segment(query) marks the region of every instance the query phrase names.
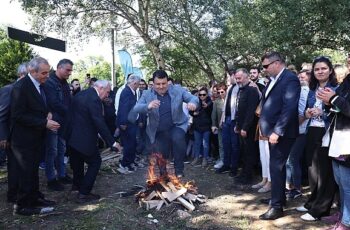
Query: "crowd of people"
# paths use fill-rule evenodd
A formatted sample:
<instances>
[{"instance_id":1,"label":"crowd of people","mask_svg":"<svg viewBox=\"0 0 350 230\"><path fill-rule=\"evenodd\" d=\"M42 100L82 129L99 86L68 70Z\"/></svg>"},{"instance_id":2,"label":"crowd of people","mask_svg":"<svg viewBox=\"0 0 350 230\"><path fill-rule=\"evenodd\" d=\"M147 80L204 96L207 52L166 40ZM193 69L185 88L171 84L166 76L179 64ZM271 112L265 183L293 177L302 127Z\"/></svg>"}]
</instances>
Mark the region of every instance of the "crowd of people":
<instances>
[{"instance_id":1,"label":"crowd of people","mask_svg":"<svg viewBox=\"0 0 350 230\"><path fill-rule=\"evenodd\" d=\"M207 85L202 85L190 91L169 77L165 70L157 70L147 82L135 74L129 74L125 85L112 91L109 81L91 78L84 88L77 78L67 82L73 70L73 62L65 58L59 62L55 71L50 72L50 66L45 59L38 57L19 67L19 78L16 83L3 87L0 92L1 104L0 110L1 126L0 147L8 153L8 201L15 203L15 213L26 215L36 214L53 210L54 201L47 200L39 190L38 170L40 163L44 163L48 189L59 191L65 190L65 184L72 184L72 190L78 190L77 202L86 202L99 199L99 195L91 193L101 162L99 146L111 147L113 151L121 151L123 155L117 169L122 175L133 173L151 153L161 153L169 162L173 162L176 176L180 178L185 176L185 163L189 161L191 167L213 167L218 174L228 173L236 184L248 186L260 193L270 193L271 197L260 201L269 205L268 211L258 217L263 220L273 220L284 216L283 208L288 200L303 196L302 183L309 184L311 195L296 211L305 212L300 218L305 221L325 220L335 222L333 229L350 229L350 183L347 179L350 174L350 152L344 144L350 128L350 75L340 66L334 66L330 58L323 56L315 58L312 63L304 63L299 72L293 65L287 66L284 58L279 52L268 52L261 59L261 67L233 69L228 72L228 79L221 82L212 81ZM67 174L65 158L68 154L73 174L73 179ZM159 171L162 176L169 172L165 164L159 164ZM261 171L261 181L253 185L257 169ZM329 216L333 203L338 205L338 211ZM350 70L350 55L346 61ZM84 172L84 164L89 165Z\"/></svg>"}]
</instances>

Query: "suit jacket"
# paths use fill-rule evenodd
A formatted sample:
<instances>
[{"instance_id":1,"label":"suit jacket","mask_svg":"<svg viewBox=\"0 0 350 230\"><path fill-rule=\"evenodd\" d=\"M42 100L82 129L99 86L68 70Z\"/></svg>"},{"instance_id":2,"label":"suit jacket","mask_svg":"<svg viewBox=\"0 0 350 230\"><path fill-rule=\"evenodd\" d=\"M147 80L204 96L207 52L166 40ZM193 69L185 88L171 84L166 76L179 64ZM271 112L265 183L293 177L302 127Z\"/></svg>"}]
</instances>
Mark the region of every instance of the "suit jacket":
<instances>
[{"instance_id":1,"label":"suit jacket","mask_svg":"<svg viewBox=\"0 0 350 230\"><path fill-rule=\"evenodd\" d=\"M11 95L11 113L10 140L12 146L16 146L22 148L36 148L40 147L45 138L48 110L44 101L42 97L36 88L31 80L28 75L16 83L13 88Z\"/></svg>"},{"instance_id":2,"label":"suit jacket","mask_svg":"<svg viewBox=\"0 0 350 230\"><path fill-rule=\"evenodd\" d=\"M132 90L127 84L124 89L122 91L120 97L119 106L117 114L117 126L123 125L127 125L129 124L128 117L129 112L130 112L136 103L137 100L135 95Z\"/></svg>"},{"instance_id":3,"label":"suit jacket","mask_svg":"<svg viewBox=\"0 0 350 230\"><path fill-rule=\"evenodd\" d=\"M105 122L103 115L103 107L102 102L94 88L88 88L90 89L83 90L72 99L72 103L67 116L69 118L66 123L68 127L65 129L66 133L67 143L76 150L83 154L90 156L98 152L97 142L99 133L103 139L104 139L108 146L112 147L113 143L115 142Z\"/></svg>"},{"instance_id":4,"label":"suit jacket","mask_svg":"<svg viewBox=\"0 0 350 230\"><path fill-rule=\"evenodd\" d=\"M11 94L14 84L15 83L4 86L0 90L0 140L8 140L9 136L10 124L10 102Z\"/></svg>"},{"instance_id":5,"label":"suit jacket","mask_svg":"<svg viewBox=\"0 0 350 230\"><path fill-rule=\"evenodd\" d=\"M248 84L239 89L237 97L237 110L235 114L236 126L237 130L243 130L247 131L251 130L251 128L255 129L256 127L255 111L259 103L259 92L257 87L251 86Z\"/></svg>"},{"instance_id":6,"label":"suit jacket","mask_svg":"<svg viewBox=\"0 0 350 230\"><path fill-rule=\"evenodd\" d=\"M184 113L183 108L183 102L188 103L190 102L195 104L198 109L199 103L198 98L190 93L186 90L180 86L176 85L169 85L168 92L170 96L171 100L171 109L173 122L175 126L181 128L186 132L188 127L188 116ZM159 108L148 110L148 104L152 101L157 99L157 94L153 89L143 91L142 95L132 110L129 115L129 120L136 120L137 114L140 113L148 115L147 121L146 132L149 138L151 143L154 143L157 130L159 122Z\"/></svg>"},{"instance_id":7,"label":"suit jacket","mask_svg":"<svg viewBox=\"0 0 350 230\"><path fill-rule=\"evenodd\" d=\"M300 95L301 86L299 81L296 75L292 72L290 70L284 69L271 90L267 96L266 91L268 88L270 83L266 87L263 93L262 102L262 106L260 118L259 123L261 134L266 137L270 136L273 132L280 136L288 138L294 138L298 136L298 103Z\"/></svg>"}]
</instances>

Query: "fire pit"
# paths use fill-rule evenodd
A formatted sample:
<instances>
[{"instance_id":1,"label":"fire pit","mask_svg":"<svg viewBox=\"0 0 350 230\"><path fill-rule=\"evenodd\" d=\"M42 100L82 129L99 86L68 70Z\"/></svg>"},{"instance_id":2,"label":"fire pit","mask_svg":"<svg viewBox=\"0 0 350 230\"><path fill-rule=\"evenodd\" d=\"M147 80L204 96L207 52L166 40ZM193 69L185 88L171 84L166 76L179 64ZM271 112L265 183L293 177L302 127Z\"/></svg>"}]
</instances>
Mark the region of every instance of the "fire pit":
<instances>
[{"instance_id":1,"label":"fire pit","mask_svg":"<svg viewBox=\"0 0 350 230\"><path fill-rule=\"evenodd\" d=\"M147 188L143 190L136 194L136 198L141 206L145 206L147 210L154 208L160 210L163 205L169 206L171 203L175 202L179 203L191 212L195 209L195 203L202 203L206 202L206 198L204 195L198 194L197 188L192 180L191 181L184 183L172 173L168 173L167 166L167 161L161 156L163 154L155 153L150 156L150 164L148 170ZM159 171L158 176L157 174L155 168L158 167Z\"/></svg>"}]
</instances>

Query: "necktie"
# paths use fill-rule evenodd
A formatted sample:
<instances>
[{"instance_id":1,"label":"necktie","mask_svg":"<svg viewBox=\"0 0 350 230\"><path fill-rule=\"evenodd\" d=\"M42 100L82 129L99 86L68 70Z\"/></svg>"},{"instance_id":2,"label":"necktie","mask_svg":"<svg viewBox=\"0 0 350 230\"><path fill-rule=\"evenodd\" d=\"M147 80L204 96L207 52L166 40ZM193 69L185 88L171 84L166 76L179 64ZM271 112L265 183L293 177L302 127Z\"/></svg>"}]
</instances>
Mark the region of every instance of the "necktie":
<instances>
[{"instance_id":1,"label":"necktie","mask_svg":"<svg viewBox=\"0 0 350 230\"><path fill-rule=\"evenodd\" d=\"M39 87L41 96L43 100L45 105L47 105L46 100L45 91L44 93L43 87L41 84Z\"/></svg>"}]
</instances>

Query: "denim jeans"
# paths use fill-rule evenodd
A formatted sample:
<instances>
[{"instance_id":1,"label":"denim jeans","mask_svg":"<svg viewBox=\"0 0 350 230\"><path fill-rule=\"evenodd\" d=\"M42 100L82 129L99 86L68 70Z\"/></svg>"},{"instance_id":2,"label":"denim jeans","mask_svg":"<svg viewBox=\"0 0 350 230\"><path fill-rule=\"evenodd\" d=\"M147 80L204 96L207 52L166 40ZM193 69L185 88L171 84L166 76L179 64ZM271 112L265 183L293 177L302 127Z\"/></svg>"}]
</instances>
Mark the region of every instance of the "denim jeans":
<instances>
[{"instance_id":1,"label":"denim jeans","mask_svg":"<svg viewBox=\"0 0 350 230\"><path fill-rule=\"evenodd\" d=\"M234 132L235 122L236 121L231 120L231 117L226 117L222 128L222 141L224 152L224 165L227 166L231 167L231 170L235 171L237 170L240 153L239 145L239 135Z\"/></svg>"},{"instance_id":2,"label":"denim jeans","mask_svg":"<svg viewBox=\"0 0 350 230\"><path fill-rule=\"evenodd\" d=\"M304 152L306 141L306 135L304 134L300 134L296 139L289 156L286 165L286 169L287 177L286 179L287 183L292 184L296 189L300 189L301 187L302 171L301 165L301 160Z\"/></svg>"},{"instance_id":3,"label":"denim jeans","mask_svg":"<svg viewBox=\"0 0 350 230\"><path fill-rule=\"evenodd\" d=\"M203 132L194 130L194 155L197 159L201 154L201 150L203 150L202 154L204 159L205 157L206 159L209 157L209 153L210 135L210 131L205 131Z\"/></svg>"},{"instance_id":4,"label":"denim jeans","mask_svg":"<svg viewBox=\"0 0 350 230\"><path fill-rule=\"evenodd\" d=\"M342 216L341 222L346 226L350 226L350 168L342 165L338 162L334 160L332 162L333 167L333 171L336 183L337 183L339 187L340 199L340 205L341 205L340 209Z\"/></svg>"},{"instance_id":5,"label":"denim jeans","mask_svg":"<svg viewBox=\"0 0 350 230\"><path fill-rule=\"evenodd\" d=\"M66 145L65 140L56 133L57 132L48 131L47 133L46 144L46 148L45 161L46 165L45 167L45 171L47 178L48 182L56 178L56 176L55 169L57 172L57 177L65 177L66 174L64 161L64 157L66 149Z\"/></svg>"}]
</instances>

